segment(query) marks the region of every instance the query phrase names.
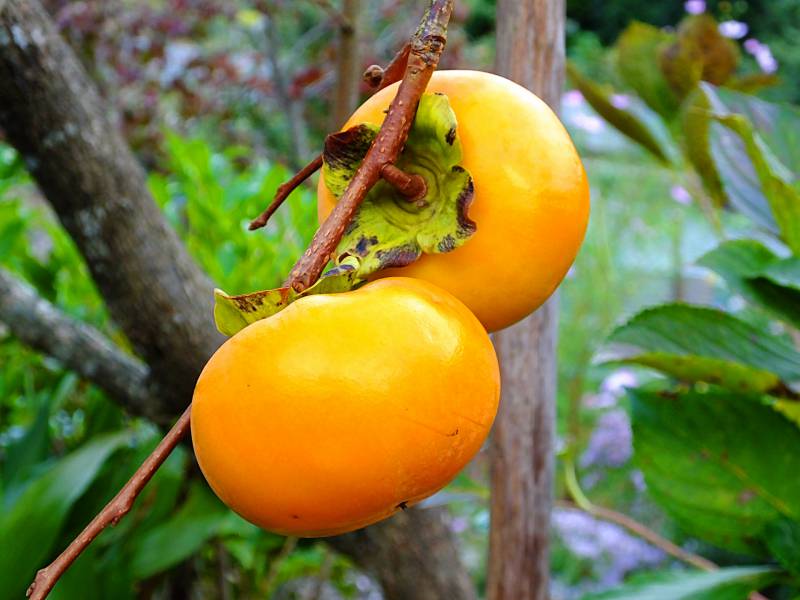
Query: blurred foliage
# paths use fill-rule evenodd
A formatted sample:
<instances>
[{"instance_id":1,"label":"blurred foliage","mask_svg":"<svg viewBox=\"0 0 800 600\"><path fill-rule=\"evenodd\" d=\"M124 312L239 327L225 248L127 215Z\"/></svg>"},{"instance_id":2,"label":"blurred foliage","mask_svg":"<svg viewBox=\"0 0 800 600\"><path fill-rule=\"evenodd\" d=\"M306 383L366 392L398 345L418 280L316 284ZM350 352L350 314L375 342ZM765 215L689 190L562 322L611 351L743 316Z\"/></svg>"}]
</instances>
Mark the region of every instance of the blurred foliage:
<instances>
[{"instance_id":1,"label":"blurred foliage","mask_svg":"<svg viewBox=\"0 0 800 600\"><path fill-rule=\"evenodd\" d=\"M566 93L561 114L584 158L592 188L592 217L585 245L561 289L559 360L559 499L570 499L563 472L573 468L582 490L600 505L614 507L724 567L714 574L686 573L659 550L616 525L562 505L554 512L553 599L571 600L600 592L607 598L745 598L750 588L768 581L770 598L785 598L797 583L799 547L794 423L799 421L797 354L800 292L796 223L798 164L797 109L755 99L798 99L800 6L792 0L743 0L704 3L705 13L686 17L684 3L598 2L569 0L568 48L574 89ZM276 0L46 0L61 29L118 112L127 137L147 167L152 193L201 266L230 294L278 286L317 224L313 185L298 189L263 231L246 232L246 223L261 211L295 162L303 160L330 128L328 107L338 3ZM36 567L56 554L119 488L160 437L153 425L127 417L99 391L52 360L27 350L0 326L0 548L19 547L21 555L0 552L0 597L20 597ZM157 474L128 518L99 538L60 581L53 598L152 598L191 593L204 598L379 598L375 584L320 542L289 540L262 532L231 513L203 485L186 449L180 448ZM90 323L124 346L77 251L39 196L16 153L0 145L0 261L70 315ZM487 456L482 452L464 473L426 505L447 504L465 561L482 591L489 522ZM494 0L458 2L443 67L492 68L494 47ZM363 65L387 62L414 26L418 2L364 2ZM721 34L716 21L740 20L749 30L738 41ZM289 107L300 111L300 130L289 128ZM283 91L276 86L276 67L287 83ZM269 42L270 26L279 44Z\"/></svg>"}]
</instances>

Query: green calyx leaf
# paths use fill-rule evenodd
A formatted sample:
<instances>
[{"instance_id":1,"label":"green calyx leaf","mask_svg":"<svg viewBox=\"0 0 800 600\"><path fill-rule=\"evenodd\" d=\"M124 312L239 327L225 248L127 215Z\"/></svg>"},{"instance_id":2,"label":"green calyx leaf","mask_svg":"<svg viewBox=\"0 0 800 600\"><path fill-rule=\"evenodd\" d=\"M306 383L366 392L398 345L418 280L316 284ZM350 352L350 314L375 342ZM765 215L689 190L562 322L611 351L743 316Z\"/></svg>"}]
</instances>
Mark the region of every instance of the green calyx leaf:
<instances>
[{"instance_id":1,"label":"green calyx leaf","mask_svg":"<svg viewBox=\"0 0 800 600\"><path fill-rule=\"evenodd\" d=\"M279 312L295 301L307 295L340 293L349 291L365 282L357 276L358 260L351 257L326 273L312 286L300 293L288 286L241 295L232 296L219 289L215 290L214 320L218 330L225 335L232 336L254 322L271 316Z\"/></svg>"},{"instance_id":2,"label":"green calyx leaf","mask_svg":"<svg viewBox=\"0 0 800 600\"><path fill-rule=\"evenodd\" d=\"M358 276L363 277L385 268L405 266L418 259L422 253L441 253L451 251L465 243L476 230L476 226L467 213L474 194L473 182L469 173L461 166L462 150L457 133L456 117L446 96L441 94L423 94L415 119L403 151L394 165L406 173L420 175L426 182L427 192L424 197L410 200L382 179L369 192L343 236L334 259L337 265L354 256L359 260ZM328 189L337 198L341 197L377 134L378 126L363 124L330 136L325 143L323 174Z\"/></svg>"}]
</instances>

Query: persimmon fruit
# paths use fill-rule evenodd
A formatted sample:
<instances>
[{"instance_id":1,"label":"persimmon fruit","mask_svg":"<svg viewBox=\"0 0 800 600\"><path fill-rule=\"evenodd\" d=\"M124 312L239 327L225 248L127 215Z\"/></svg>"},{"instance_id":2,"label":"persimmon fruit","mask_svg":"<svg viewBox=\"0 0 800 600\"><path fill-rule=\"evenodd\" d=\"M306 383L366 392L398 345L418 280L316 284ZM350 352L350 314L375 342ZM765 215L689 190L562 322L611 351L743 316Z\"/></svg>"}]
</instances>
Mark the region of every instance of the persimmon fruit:
<instances>
[{"instance_id":1,"label":"persimmon fruit","mask_svg":"<svg viewBox=\"0 0 800 600\"><path fill-rule=\"evenodd\" d=\"M424 280L393 277L378 280L346 293L304 296L277 314L247 326L221 346L204 368L194 392L191 427L197 460L211 487L226 504L249 521L277 533L309 537L333 535L363 527L417 502L444 487L475 454L487 436L497 410L500 384L498 362L486 331L472 313L451 294Z\"/></svg>"},{"instance_id":2,"label":"persimmon fruit","mask_svg":"<svg viewBox=\"0 0 800 600\"><path fill-rule=\"evenodd\" d=\"M444 254L426 254L407 267L385 269L378 276L406 276L430 281L455 295L474 313L489 331L499 330L523 318L543 303L559 285L576 256L587 226L589 211L589 189L583 166L567 132L551 109L530 91L504 78L484 72L457 70L435 72L426 91L446 94L458 121L457 131L463 150L462 166L473 176L474 195L468 216L477 224L477 232L462 246ZM343 129L364 123L380 124L399 85L395 84L377 93L356 110ZM328 216L336 201L321 176L318 191L318 210L320 222Z\"/></svg>"}]
</instances>

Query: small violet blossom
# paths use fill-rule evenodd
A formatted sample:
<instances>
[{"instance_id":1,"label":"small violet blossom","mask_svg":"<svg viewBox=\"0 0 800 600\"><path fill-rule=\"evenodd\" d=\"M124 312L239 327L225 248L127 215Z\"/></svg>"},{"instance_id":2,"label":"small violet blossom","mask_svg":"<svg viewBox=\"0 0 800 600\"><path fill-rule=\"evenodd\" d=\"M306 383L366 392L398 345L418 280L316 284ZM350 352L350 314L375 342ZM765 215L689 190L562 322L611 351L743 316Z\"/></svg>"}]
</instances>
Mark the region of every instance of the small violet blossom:
<instances>
[{"instance_id":1,"label":"small violet blossom","mask_svg":"<svg viewBox=\"0 0 800 600\"><path fill-rule=\"evenodd\" d=\"M621 110L625 109L629 107L631 103L630 97L626 95L622 94L613 94L610 98L611 104L616 108Z\"/></svg>"},{"instance_id":2,"label":"small violet blossom","mask_svg":"<svg viewBox=\"0 0 800 600\"><path fill-rule=\"evenodd\" d=\"M765 73L774 73L778 69L778 64L771 51L768 45L760 42L754 38L750 38L745 41L743 45L746 52L753 56L761 69Z\"/></svg>"},{"instance_id":3,"label":"small violet blossom","mask_svg":"<svg viewBox=\"0 0 800 600\"><path fill-rule=\"evenodd\" d=\"M584 98L582 94L579 90L569 90L564 94L563 98L563 102L565 106L571 107L575 107L579 106L584 102Z\"/></svg>"},{"instance_id":4,"label":"small violet blossom","mask_svg":"<svg viewBox=\"0 0 800 600\"><path fill-rule=\"evenodd\" d=\"M632 433L630 420L625 410L621 409L614 409L603 414L599 419L589 441L588 446L580 458L580 465L585 468L592 465L612 467L621 467L630 460L633 451L632 444Z\"/></svg>"},{"instance_id":5,"label":"small violet blossom","mask_svg":"<svg viewBox=\"0 0 800 600\"><path fill-rule=\"evenodd\" d=\"M595 134L601 132L605 126L603 120L597 116L585 114L578 114L573 117L572 121L575 126L591 134Z\"/></svg>"},{"instance_id":6,"label":"small violet blossom","mask_svg":"<svg viewBox=\"0 0 800 600\"><path fill-rule=\"evenodd\" d=\"M673 185L670 192L672 199L681 204L687 205L691 203L692 199L688 191L682 186L678 185Z\"/></svg>"},{"instance_id":7,"label":"small violet blossom","mask_svg":"<svg viewBox=\"0 0 800 600\"><path fill-rule=\"evenodd\" d=\"M687 13L694 15L696 15L704 13L706 9L706 4L705 0L687 0L684 4L684 8Z\"/></svg>"},{"instance_id":8,"label":"small violet blossom","mask_svg":"<svg viewBox=\"0 0 800 600\"><path fill-rule=\"evenodd\" d=\"M749 29L747 24L743 22L734 20L729 20L719 23L718 30L725 37L738 40L742 38L747 34Z\"/></svg>"}]
</instances>

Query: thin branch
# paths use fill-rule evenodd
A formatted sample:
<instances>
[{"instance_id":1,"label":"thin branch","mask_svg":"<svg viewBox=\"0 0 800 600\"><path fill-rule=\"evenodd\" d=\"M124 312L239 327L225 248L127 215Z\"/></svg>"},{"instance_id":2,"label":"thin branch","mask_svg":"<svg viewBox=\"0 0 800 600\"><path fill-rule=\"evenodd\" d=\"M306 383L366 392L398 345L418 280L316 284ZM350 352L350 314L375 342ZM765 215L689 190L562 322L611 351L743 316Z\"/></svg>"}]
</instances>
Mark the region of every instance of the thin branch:
<instances>
[{"instance_id":1,"label":"thin branch","mask_svg":"<svg viewBox=\"0 0 800 600\"><path fill-rule=\"evenodd\" d=\"M44 600L61 576L95 538L107 527L116 525L131 509L138 495L188 431L190 427L190 405L172 428L119 492L60 555L56 560L46 567L38 571L35 579L27 591L27 596L33 600Z\"/></svg>"},{"instance_id":2,"label":"thin branch","mask_svg":"<svg viewBox=\"0 0 800 600\"><path fill-rule=\"evenodd\" d=\"M380 178L381 171L384 166L395 161L403 147L414 119L419 100L436 68L446 42L446 31L454 0L433 0L419 28L413 37L404 76L376 138L351 181L329 216L316 233L309 247L290 272L287 283L297 291L304 291L317 280L334 251L359 206L369 191Z\"/></svg>"},{"instance_id":3,"label":"thin branch","mask_svg":"<svg viewBox=\"0 0 800 600\"><path fill-rule=\"evenodd\" d=\"M272 202L262 214L250 223L249 230L255 230L265 226L271 217L283 203L295 188L322 166L322 156L318 155L293 177L278 188ZM364 73L364 77L377 91L401 79L405 71L411 43L407 42L385 69L377 65L373 65Z\"/></svg>"},{"instance_id":4,"label":"thin branch","mask_svg":"<svg viewBox=\"0 0 800 600\"><path fill-rule=\"evenodd\" d=\"M161 417L149 391L149 368L139 360L127 354L95 328L69 317L48 301L39 296L35 289L5 269L0 268L0 319L19 340L36 350L55 358L67 367L106 391L126 409L133 414L154 419Z\"/></svg>"},{"instance_id":5,"label":"thin branch","mask_svg":"<svg viewBox=\"0 0 800 600\"><path fill-rule=\"evenodd\" d=\"M557 505L563 508L578 509L598 518L617 524L662 550L669 555L685 563L704 571L714 571L720 569L717 564L703 557L687 551L643 524L624 514L595 504L590 501L581 488L577 478L574 462L567 456L564 461L565 471L565 485L572 500L558 501ZM769 600L758 592L752 592L748 600Z\"/></svg>"},{"instance_id":6,"label":"thin branch","mask_svg":"<svg viewBox=\"0 0 800 600\"><path fill-rule=\"evenodd\" d=\"M592 504L586 507L570 501L558 501L557 505L564 508L580 509L597 518L617 524L662 550L667 554L687 564L704 571L713 571L719 569L716 564L703 557L689 552L665 538L643 524L626 515L610 509Z\"/></svg>"},{"instance_id":7,"label":"thin branch","mask_svg":"<svg viewBox=\"0 0 800 600\"><path fill-rule=\"evenodd\" d=\"M402 79L411 49L411 43L406 43L385 68L383 68L378 65L372 65L367 68L363 75L363 80L378 91Z\"/></svg>"},{"instance_id":8,"label":"thin branch","mask_svg":"<svg viewBox=\"0 0 800 600\"><path fill-rule=\"evenodd\" d=\"M288 181L278 187L273 201L264 212L251 222L249 226L249 230L255 230L264 227L267 223L269 219L277 210L294 190L305 180L322 167L323 163L322 155L320 154L304 167L294 176Z\"/></svg>"}]
</instances>

